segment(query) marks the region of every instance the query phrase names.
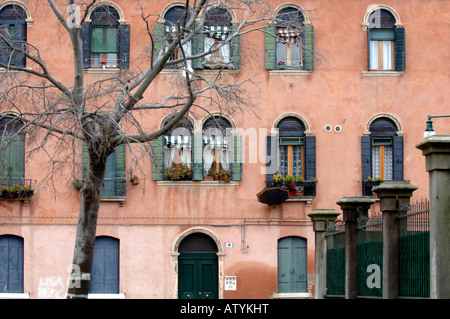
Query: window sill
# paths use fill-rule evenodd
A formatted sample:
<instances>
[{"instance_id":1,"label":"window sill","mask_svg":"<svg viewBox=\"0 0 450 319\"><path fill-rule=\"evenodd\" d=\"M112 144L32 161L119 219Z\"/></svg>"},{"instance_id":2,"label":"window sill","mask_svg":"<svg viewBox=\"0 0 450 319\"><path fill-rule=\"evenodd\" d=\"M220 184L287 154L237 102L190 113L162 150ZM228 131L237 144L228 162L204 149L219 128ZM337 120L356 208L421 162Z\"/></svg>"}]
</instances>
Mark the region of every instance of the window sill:
<instances>
[{"instance_id":1,"label":"window sill","mask_svg":"<svg viewBox=\"0 0 450 319\"><path fill-rule=\"evenodd\" d=\"M178 181L156 181L157 186L238 186L239 182L235 181L231 181L228 183L223 182L219 181L197 181L185 180L182 180Z\"/></svg>"},{"instance_id":2,"label":"window sill","mask_svg":"<svg viewBox=\"0 0 450 319\"><path fill-rule=\"evenodd\" d=\"M121 69L119 68L108 68L104 69L100 68L88 68L83 70L88 74L113 74L120 73Z\"/></svg>"},{"instance_id":3,"label":"window sill","mask_svg":"<svg viewBox=\"0 0 450 319\"><path fill-rule=\"evenodd\" d=\"M0 293L0 299L28 299L30 298L30 294L28 293Z\"/></svg>"},{"instance_id":4,"label":"window sill","mask_svg":"<svg viewBox=\"0 0 450 319\"><path fill-rule=\"evenodd\" d=\"M314 198L314 196L303 196L299 195L301 196L291 196L288 200L287 198L286 202L306 202L306 206L309 207L311 207L312 202Z\"/></svg>"},{"instance_id":5,"label":"window sill","mask_svg":"<svg viewBox=\"0 0 450 319\"><path fill-rule=\"evenodd\" d=\"M362 75L366 77L395 77L402 76L404 72L402 71L362 71Z\"/></svg>"},{"instance_id":6,"label":"window sill","mask_svg":"<svg viewBox=\"0 0 450 319\"><path fill-rule=\"evenodd\" d=\"M241 69L194 69L194 71L199 73L200 74L206 74L204 75L212 74L210 75L225 74L234 75L239 74L240 70Z\"/></svg>"},{"instance_id":7,"label":"window sill","mask_svg":"<svg viewBox=\"0 0 450 319\"><path fill-rule=\"evenodd\" d=\"M313 298L313 294L311 293L305 292L307 293L280 293L272 292L271 297L271 299L311 299Z\"/></svg>"},{"instance_id":8,"label":"window sill","mask_svg":"<svg viewBox=\"0 0 450 319\"><path fill-rule=\"evenodd\" d=\"M120 207L123 207L124 205L125 199L126 201L126 196L101 196L101 202L118 202Z\"/></svg>"},{"instance_id":9,"label":"window sill","mask_svg":"<svg viewBox=\"0 0 450 319\"><path fill-rule=\"evenodd\" d=\"M277 70L269 70L269 74L272 75L287 75L304 76L308 76L312 74L312 71L308 70L290 69L279 69Z\"/></svg>"},{"instance_id":10,"label":"window sill","mask_svg":"<svg viewBox=\"0 0 450 319\"><path fill-rule=\"evenodd\" d=\"M125 299L125 293L113 294L101 294L103 293L95 294L91 293L89 294L88 295L88 299Z\"/></svg>"}]
</instances>

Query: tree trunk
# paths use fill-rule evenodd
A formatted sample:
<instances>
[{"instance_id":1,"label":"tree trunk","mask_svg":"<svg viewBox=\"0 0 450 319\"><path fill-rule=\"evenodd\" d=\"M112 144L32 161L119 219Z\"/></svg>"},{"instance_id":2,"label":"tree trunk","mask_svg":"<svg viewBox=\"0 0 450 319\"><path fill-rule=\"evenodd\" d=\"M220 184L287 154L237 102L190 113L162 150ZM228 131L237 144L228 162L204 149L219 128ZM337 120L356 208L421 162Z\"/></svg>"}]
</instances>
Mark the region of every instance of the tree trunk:
<instances>
[{"instance_id":1,"label":"tree trunk","mask_svg":"<svg viewBox=\"0 0 450 319\"><path fill-rule=\"evenodd\" d=\"M96 233L97 221L100 203L101 194L103 186L107 155L101 155L102 160L94 161L90 160L88 172L86 174L85 188L83 189L74 251L73 260L67 298L70 299L84 299L88 298L92 264L94 251ZM93 159L91 153L89 158Z\"/></svg>"}]
</instances>

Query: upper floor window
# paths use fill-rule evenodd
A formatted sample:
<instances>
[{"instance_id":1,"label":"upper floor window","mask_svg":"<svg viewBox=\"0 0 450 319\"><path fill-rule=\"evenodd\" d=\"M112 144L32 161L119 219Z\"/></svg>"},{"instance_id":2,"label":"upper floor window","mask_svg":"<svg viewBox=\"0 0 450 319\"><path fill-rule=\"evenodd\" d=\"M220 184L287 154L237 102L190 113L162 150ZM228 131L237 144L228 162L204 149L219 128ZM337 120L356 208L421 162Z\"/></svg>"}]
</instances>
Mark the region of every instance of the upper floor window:
<instances>
[{"instance_id":1,"label":"upper floor window","mask_svg":"<svg viewBox=\"0 0 450 319\"><path fill-rule=\"evenodd\" d=\"M26 21L27 17L25 10L19 6L11 4L3 7L0 12L0 33L10 43L14 49L12 49L10 45L1 38L0 39L0 62L6 67L11 66L22 67L26 67L26 58L25 54L17 50L26 50L27 32L27 25Z\"/></svg>"},{"instance_id":2,"label":"upper floor window","mask_svg":"<svg viewBox=\"0 0 450 319\"><path fill-rule=\"evenodd\" d=\"M193 61L193 68L198 69L239 69L241 60L240 43L240 34L234 34L236 27L233 23L234 18L230 10L222 6L217 6L209 9L206 15L204 25L204 31L196 36L193 42L193 48L194 54L207 54L202 58L197 59Z\"/></svg>"},{"instance_id":3,"label":"upper floor window","mask_svg":"<svg viewBox=\"0 0 450 319\"><path fill-rule=\"evenodd\" d=\"M183 165L192 171L192 146L191 148L193 127L191 122L188 118L184 117L168 132L164 136L164 165L167 169L173 166L180 167L178 166ZM166 124L171 120L169 119L164 122ZM191 178L191 173L190 176L182 176ZM170 176L165 176L170 180Z\"/></svg>"},{"instance_id":4,"label":"upper floor window","mask_svg":"<svg viewBox=\"0 0 450 319\"><path fill-rule=\"evenodd\" d=\"M379 117L372 122L369 127L370 135L362 137L362 174L364 188L363 191L364 195L370 195L373 182L378 182L386 180L403 180L403 136L397 136L398 129L395 123L389 118L383 117Z\"/></svg>"},{"instance_id":5,"label":"upper floor window","mask_svg":"<svg viewBox=\"0 0 450 319\"><path fill-rule=\"evenodd\" d=\"M396 19L393 14L393 13L385 9L376 9L369 15L367 23L368 41L368 51L369 71L404 71L405 67L405 29L396 26Z\"/></svg>"},{"instance_id":6,"label":"upper floor window","mask_svg":"<svg viewBox=\"0 0 450 319\"><path fill-rule=\"evenodd\" d=\"M0 118L0 184L4 186L23 185L25 181L24 179L25 165L24 161L25 155L25 135L22 131L23 123L20 119L14 116L5 115Z\"/></svg>"},{"instance_id":7,"label":"upper floor window","mask_svg":"<svg viewBox=\"0 0 450 319\"><path fill-rule=\"evenodd\" d=\"M312 70L314 67L314 29L305 18L305 13L299 9L294 7L285 7L276 14L275 22L270 26L266 28L265 44L266 54L266 69L297 69Z\"/></svg>"},{"instance_id":8,"label":"upper floor window","mask_svg":"<svg viewBox=\"0 0 450 319\"><path fill-rule=\"evenodd\" d=\"M99 4L90 14L90 23L83 24L80 34L83 42L83 64L84 68L129 68L130 34L130 29L129 25L120 23L120 16L117 10L111 6Z\"/></svg>"}]
</instances>

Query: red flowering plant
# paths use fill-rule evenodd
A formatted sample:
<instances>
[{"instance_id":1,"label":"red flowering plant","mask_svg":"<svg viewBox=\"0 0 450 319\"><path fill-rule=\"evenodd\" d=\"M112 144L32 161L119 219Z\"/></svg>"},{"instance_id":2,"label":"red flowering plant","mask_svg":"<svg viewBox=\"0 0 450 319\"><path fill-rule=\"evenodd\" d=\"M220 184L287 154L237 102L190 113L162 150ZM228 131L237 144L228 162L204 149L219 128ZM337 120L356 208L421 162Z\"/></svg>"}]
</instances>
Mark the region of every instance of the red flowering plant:
<instances>
[{"instance_id":1,"label":"red flowering plant","mask_svg":"<svg viewBox=\"0 0 450 319\"><path fill-rule=\"evenodd\" d=\"M12 186L7 187L9 186L0 185L0 193L2 197L15 197L27 195L32 195L33 191L31 187L32 186L25 186L17 184L16 184Z\"/></svg>"}]
</instances>

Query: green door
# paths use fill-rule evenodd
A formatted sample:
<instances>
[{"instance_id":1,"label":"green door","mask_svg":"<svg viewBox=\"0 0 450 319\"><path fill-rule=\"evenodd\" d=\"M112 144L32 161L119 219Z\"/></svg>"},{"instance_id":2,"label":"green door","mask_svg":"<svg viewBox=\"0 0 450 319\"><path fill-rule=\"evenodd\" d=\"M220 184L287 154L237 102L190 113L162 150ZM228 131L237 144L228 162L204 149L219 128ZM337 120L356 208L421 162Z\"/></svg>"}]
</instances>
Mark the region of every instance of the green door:
<instances>
[{"instance_id":1,"label":"green door","mask_svg":"<svg viewBox=\"0 0 450 319\"><path fill-rule=\"evenodd\" d=\"M178 261L179 270L178 275L178 295L179 299L218 299L218 262L217 253L198 253L180 253Z\"/></svg>"},{"instance_id":2,"label":"green door","mask_svg":"<svg viewBox=\"0 0 450 319\"><path fill-rule=\"evenodd\" d=\"M299 293L307 291L307 244L305 239L298 237L286 237L278 240L278 293Z\"/></svg>"}]
</instances>

